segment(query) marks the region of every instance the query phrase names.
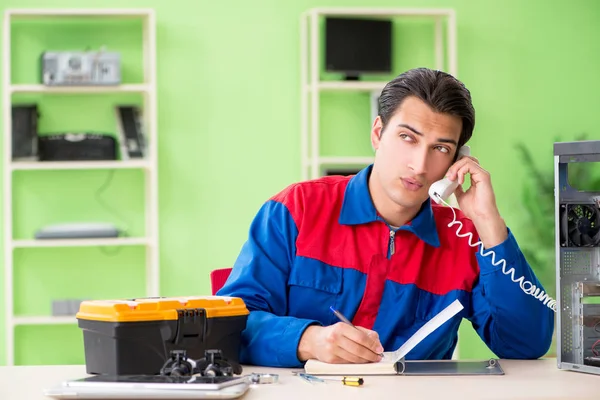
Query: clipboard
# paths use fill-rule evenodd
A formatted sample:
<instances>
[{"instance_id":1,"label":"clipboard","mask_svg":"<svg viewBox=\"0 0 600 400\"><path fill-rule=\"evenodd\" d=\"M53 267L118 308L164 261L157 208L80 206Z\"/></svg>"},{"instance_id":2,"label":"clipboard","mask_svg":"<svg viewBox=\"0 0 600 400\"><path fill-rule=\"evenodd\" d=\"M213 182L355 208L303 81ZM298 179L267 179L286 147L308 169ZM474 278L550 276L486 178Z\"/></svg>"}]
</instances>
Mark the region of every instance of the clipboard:
<instances>
[{"instance_id":1,"label":"clipboard","mask_svg":"<svg viewBox=\"0 0 600 400\"><path fill-rule=\"evenodd\" d=\"M484 375L505 375L498 359L490 359L488 360L403 360L397 363L397 367L399 371L398 375L413 376L437 376Z\"/></svg>"},{"instance_id":2,"label":"clipboard","mask_svg":"<svg viewBox=\"0 0 600 400\"><path fill-rule=\"evenodd\" d=\"M433 318L424 325L395 351L384 353L384 357L380 362L361 364L346 363L342 364L332 364L313 359L308 360L304 367L305 373L312 375L426 375L432 376L451 375L455 376L462 375L505 375L497 359L479 360L406 360L405 356L428 335L463 309L462 305L459 300L455 300Z\"/></svg>"}]
</instances>

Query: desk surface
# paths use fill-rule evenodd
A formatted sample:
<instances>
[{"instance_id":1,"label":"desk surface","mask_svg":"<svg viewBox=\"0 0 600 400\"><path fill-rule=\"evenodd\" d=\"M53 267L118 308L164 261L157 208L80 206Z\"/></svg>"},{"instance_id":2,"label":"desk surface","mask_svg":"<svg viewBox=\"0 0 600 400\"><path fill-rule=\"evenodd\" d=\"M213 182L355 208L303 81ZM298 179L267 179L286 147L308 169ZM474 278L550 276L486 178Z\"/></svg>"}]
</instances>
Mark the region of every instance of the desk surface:
<instances>
[{"instance_id":1,"label":"desk surface","mask_svg":"<svg viewBox=\"0 0 600 400\"><path fill-rule=\"evenodd\" d=\"M557 369L555 358L544 360L501 360L500 362L505 372L504 376L462 376L458 377L440 376L433 377L411 376L365 376L365 384L361 387L349 387L337 382L317 383L311 384L292 374L292 370L284 369L245 367L243 373L258 372L279 373L279 383L273 384L253 385L241 399L245 400L262 399L266 400L295 399L365 399L390 397L398 399L409 398L444 400L461 399L600 399L600 376ZM43 388L54 386L64 380L80 378L86 375L84 366L32 366L0 367L0 400L34 400L49 399L42 394Z\"/></svg>"}]
</instances>

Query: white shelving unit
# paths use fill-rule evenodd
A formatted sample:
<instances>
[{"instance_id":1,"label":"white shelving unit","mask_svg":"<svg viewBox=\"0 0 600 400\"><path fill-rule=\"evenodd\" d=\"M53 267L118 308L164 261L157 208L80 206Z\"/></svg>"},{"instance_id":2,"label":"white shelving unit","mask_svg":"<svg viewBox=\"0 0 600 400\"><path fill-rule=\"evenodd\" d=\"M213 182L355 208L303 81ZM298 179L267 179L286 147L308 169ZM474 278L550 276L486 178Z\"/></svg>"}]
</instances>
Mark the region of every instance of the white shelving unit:
<instances>
[{"instance_id":1,"label":"white shelving unit","mask_svg":"<svg viewBox=\"0 0 600 400\"><path fill-rule=\"evenodd\" d=\"M386 82L368 81L324 81L320 79L321 63L321 37L319 33L319 21L325 17L386 17L405 18L424 17L431 18L435 23L434 46L435 68L444 70L457 77L456 32L456 18L454 9L356 8L314 8L303 13L301 19L301 127L301 159L302 179L312 179L321 176L321 168L325 165L338 167L359 166L365 166L372 162L374 158L364 157L321 157L319 148L320 136L319 128L320 108L320 93L324 91L348 91L381 92ZM444 20L446 24L446 40L444 40Z\"/></svg>"},{"instance_id":2,"label":"white shelving unit","mask_svg":"<svg viewBox=\"0 0 600 400\"><path fill-rule=\"evenodd\" d=\"M4 262L4 292L6 365L14 365L14 328L18 325L39 325L72 324L76 323L76 318L68 316L19 316L14 314L13 271L13 251L18 248L59 247L134 246L146 246L146 292L148 296L159 296L158 201L157 152L156 43L155 12L151 9L10 9L5 11L3 31L3 134L4 153L3 164L4 184L3 188ZM99 169L139 169L145 173L145 221L146 231L144 237L54 240L14 240L13 235L13 171L59 170L97 170ZM144 131L149 145L144 160L71 162L29 162L12 161L12 124L11 115L12 95L18 93L65 94L139 93L143 97ZM143 24L143 66L144 72L142 84L125 84L107 87L48 87L38 84L11 84L11 25L13 21L24 19L66 19L73 18L131 18L140 19Z\"/></svg>"}]
</instances>

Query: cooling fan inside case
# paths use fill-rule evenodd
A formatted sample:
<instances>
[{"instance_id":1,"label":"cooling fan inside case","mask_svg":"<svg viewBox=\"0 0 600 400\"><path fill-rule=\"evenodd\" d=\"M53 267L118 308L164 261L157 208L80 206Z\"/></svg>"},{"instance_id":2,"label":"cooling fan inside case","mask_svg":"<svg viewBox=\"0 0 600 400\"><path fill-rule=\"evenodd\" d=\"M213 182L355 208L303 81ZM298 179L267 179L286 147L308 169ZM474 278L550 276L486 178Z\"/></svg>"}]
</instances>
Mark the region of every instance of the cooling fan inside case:
<instances>
[{"instance_id":1,"label":"cooling fan inside case","mask_svg":"<svg viewBox=\"0 0 600 400\"><path fill-rule=\"evenodd\" d=\"M594 204L567 204L561 207L561 245L567 247L595 247L600 245L600 209Z\"/></svg>"}]
</instances>

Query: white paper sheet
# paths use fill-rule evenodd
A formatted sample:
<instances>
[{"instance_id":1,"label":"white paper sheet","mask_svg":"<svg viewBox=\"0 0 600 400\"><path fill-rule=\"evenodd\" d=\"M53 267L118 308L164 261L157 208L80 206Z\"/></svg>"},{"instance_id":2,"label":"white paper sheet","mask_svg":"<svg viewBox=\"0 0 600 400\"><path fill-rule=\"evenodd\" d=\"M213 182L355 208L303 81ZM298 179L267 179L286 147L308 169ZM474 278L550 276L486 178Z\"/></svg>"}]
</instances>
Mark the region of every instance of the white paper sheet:
<instances>
[{"instance_id":1,"label":"white paper sheet","mask_svg":"<svg viewBox=\"0 0 600 400\"><path fill-rule=\"evenodd\" d=\"M387 352L383 361L387 361L392 360L393 364L404 357L418 344L426 337L459 312L464 308L458 299L457 299L424 325L414 334L399 348L393 352Z\"/></svg>"}]
</instances>

